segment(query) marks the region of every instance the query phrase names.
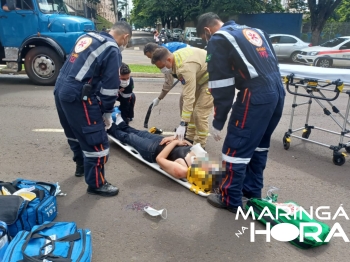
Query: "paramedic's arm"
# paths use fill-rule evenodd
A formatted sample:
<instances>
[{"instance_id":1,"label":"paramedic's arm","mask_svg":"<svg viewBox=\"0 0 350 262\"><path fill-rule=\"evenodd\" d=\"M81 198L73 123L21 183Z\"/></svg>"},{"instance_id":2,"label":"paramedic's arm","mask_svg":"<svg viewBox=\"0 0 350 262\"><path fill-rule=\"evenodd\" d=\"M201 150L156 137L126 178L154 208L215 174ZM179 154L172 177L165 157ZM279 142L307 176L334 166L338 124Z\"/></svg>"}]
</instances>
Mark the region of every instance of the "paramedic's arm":
<instances>
[{"instance_id":1,"label":"paramedic's arm","mask_svg":"<svg viewBox=\"0 0 350 262\"><path fill-rule=\"evenodd\" d=\"M233 47L228 41L219 36L214 35L210 40L208 44L207 53L208 68L209 78L209 88L212 95L214 99L214 114L213 127L218 130L222 130L227 118L227 116L232 106L235 93L235 84L234 73L232 69L232 60L230 54L229 56L230 51Z\"/></svg>"},{"instance_id":2,"label":"paramedic's arm","mask_svg":"<svg viewBox=\"0 0 350 262\"><path fill-rule=\"evenodd\" d=\"M101 74L102 74L101 80L98 84L97 91L99 91L99 95L101 102L101 107L102 113L112 113L113 111L114 105L117 98L118 93L120 84L119 74L119 70L121 63L121 54L117 48L112 47L105 51L102 62Z\"/></svg>"},{"instance_id":3,"label":"paramedic's arm","mask_svg":"<svg viewBox=\"0 0 350 262\"><path fill-rule=\"evenodd\" d=\"M173 140L160 152L156 159L157 162L161 169L168 173L176 178L186 178L187 172L187 168L184 166L176 162L172 161L166 159L169 155L172 150L177 146L182 146L187 145L184 141L174 140Z\"/></svg>"},{"instance_id":4,"label":"paramedic's arm","mask_svg":"<svg viewBox=\"0 0 350 262\"><path fill-rule=\"evenodd\" d=\"M183 90L182 95L183 93L183 105L181 115L181 121L188 122L186 123L190 122L191 116L192 115L194 106L196 89L196 73L199 69L199 65L195 63L187 63L182 66L178 71L178 77L180 81L184 81Z\"/></svg>"},{"instance_id":5,"label":"paramedic's arm","mask_svg":"<svg viewBox=\"0 0 350 262\"><path fill-rule=\"evenodd\" d=\"M163 85L162 91L158 97L159 100L165 99L164 98L172 88L174 80L174 76L173 78L172 74L166 74L165 77L165 81Z\"/></svg>"}]
</instances>

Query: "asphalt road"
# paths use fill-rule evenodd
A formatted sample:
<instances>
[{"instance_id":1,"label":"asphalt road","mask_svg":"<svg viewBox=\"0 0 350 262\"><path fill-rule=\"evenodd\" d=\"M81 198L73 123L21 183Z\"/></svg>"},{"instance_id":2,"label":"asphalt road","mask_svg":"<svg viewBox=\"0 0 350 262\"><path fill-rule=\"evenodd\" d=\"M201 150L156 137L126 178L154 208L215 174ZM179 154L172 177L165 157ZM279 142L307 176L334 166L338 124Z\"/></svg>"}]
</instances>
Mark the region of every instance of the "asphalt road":
<instances>
[{"instance_id":1,"label":"asphalt road","mask_svg":"<svg viewBox=\"0 0 350 262\"><path fill-rule=\"evenodd\" d=\"M348 246L341 238L334 238L329 245L306 251L299 250L288 243L277 242L273 239L267 244L263 236L257 236L255 244L249 241L249 231L238 238L235 234L244 227L248 227L252 219L235 221L235 216L229 212L213 208L207 204L205 199L196 195L137 161L117 146L111 143L111 155L106 168L108 181L120 187L120 193L116 198L106 199L87 195L85 181L73 176L74 170L70 152L60 126L52 97L52 87L40 87L32 85L26 76L0 76L1 138L2 151L1 158L0 180L10 181L18 177L54 182L59 182L67 196L58 198L59 210L57 221L76 221L79 227L87 227L92 230L94 247L94 261L273 261L342 261L349 255ZM288 94L283 117L273 136L269 158L265 174L265 193L270 185L280 188L279 201L293 200L306 207L329 206L333 216L341 203L350 216L349 193L349 161L339 168L331 163L331 150L294 139L288 152L284 150L281 142L284 132L288 130L292 100L292 96ZM178 101L180 89L178 85L156 109L151 115L150 126L160 127L167 133L171 133L178 124ZM137 98L135 120L131 125L141 129L146 111L150 103L159 92L162 83L160 79L135 79L135 91ZM142 49L145 43L152 41L152 35L148 33L134 32L132 43L123 53L123 61L130 64L151 64L143 54ZM334 130L338 130L331 120L324 115L321 109L315 104L312 111L310 123ZM167 208L169 217L165 220L151 218L141 210L146 204L158 209ZM338 144L338 137L314 131L310 138L326 143ZM218 143L209 136L207 148L210 155L215 158L220 156L222 142ZM348 221L340 217L333 221L324 221L331 226L338 221L341 225L350 238L350 226ZM298 109L295 119L296 127L303 127L305 116L305 109ZM335 103L344 111L347 99L342 95ZM264 229L260 224L256 223L257 229ZM32 131L41 128L41 132Z\"/></svg>"},{"instance_id":2,"label":"asphalt road","mask_svg":"<svg viewBox=\"0 0 350 262\"><path fill-rule=\"evenodd\" d=\"M71 160L72 155L60 126L53 99L53 87L42 87L33 85L26 76L14 76L0 75L0 129L1 159L0 180L11 181L17 178L22 178L60 183L62 190L68 195L58 198L59 213L56 221L75 221L79 227L91 228L93 238L93 260L102 262L127 261L214 261L285 262L313 261L317 262L346 261L350 255L349 244L344 242L342 238L334 238L328 245L308 250L301 250L288 243L279 242L271 238L271 242L266 243L265 236L257 236L254 243L250 242L249 229L239 239L235 234L244 227L250 227L251 220L235 219L235 215L227 211L215 209L207 203L206 199L193 193L141 163L112 143L109 160L106 166L107 180L120 188L119 196L111 198L103 198L86 194L86 185L83 178L74 177L75 166ZM350 217L350 200L349 196L350 180L350 160L341 167L332 164L331 150L293 139L291 147L288 151L284 150L282 144L283 133L287 131L291 112L292 96L287 94L284 114L272 138L270 153L265 173L265 193L270 185L279 187L279 201L294 200L308 209L310 207L329 206L333 216L341 203ZM177 85L153 112L149 124L161 128L167 132L172 132L179 122L178 102L180 89ZM162 84L161 79L135 79L136 106L135 119L131 126L141 129L148 106L160 91ZM314 103L310 123L331 129L338 130L318 106ZM146 204L156 209L166 208L169 216L166 220L151 217L141 210ZM222 142L216 142L209 136L207 147L210 156L215 158L220 156ZM324 142L338 143L338 137L314 131L310 138ZM350 225L348 220L338 216L335 221L324 221L331 226L336 222L340 223L347 235L350 239ZM305 118L305 110L298 109L294 122L301 127ZM336 102L341 110L345 109L347 98L342 95ZM263 230L263 226L256 222L256 229ZM41 132L35 132L34 129L48 129Z\"/></svg>"}]
</instances>

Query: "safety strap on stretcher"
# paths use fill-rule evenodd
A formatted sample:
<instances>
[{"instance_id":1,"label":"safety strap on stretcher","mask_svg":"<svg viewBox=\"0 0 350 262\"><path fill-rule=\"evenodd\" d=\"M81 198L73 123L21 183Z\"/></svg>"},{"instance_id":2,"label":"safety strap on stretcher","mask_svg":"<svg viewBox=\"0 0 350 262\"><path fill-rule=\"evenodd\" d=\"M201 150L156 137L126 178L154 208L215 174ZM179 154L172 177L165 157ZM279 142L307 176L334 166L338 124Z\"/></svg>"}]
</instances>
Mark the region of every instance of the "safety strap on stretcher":
<instances>
[{"instance_id":1,"label":"safety strap on stretcher","mask_svg":"<svg viewBox=\"0 0 350 262\"><path fill-rule=\"evenodd\" d=\"M110 139L125 150L136 158L149 166L155 170L166 176L195 193L201 196L206 197L210 194L202 191L199 191L195 189L193 184L189 183L186 179L179 179L175 178L161 169L157 163L151 163L147 161L138 153L136 149L131 146L128 145L121 142L117 139L110 135L108 135Z\"/></svg>"}]
</instances>

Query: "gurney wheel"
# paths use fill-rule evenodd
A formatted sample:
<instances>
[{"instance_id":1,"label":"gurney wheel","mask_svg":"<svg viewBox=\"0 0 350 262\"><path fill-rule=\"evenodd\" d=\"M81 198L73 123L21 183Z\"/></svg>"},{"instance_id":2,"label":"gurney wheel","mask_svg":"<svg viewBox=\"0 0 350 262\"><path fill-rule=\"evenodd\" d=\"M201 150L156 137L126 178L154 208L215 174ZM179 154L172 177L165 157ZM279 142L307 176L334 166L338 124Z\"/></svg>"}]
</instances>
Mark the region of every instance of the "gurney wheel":
<instances>
[{"instance_id":1,"label":"gurney wheel","mask_svg":"<svg viewBox=\"0 0 350 262\"><path fill-rule=\"evenodd\" d=\"M350 153L350 146L346 146L348 147L345 147L346 152L349 153Z\"/></svg>"},{"instance_id":2,"label":"gurney wheel","mask_svg":"<svg viewBox=\"0 0 350 262\"><path fill-rule=\"evenodd\" d=\"M307 129L303 131L302 136L303 138L308 139L311 133L311 130L309 129Z\"/></svg>"},{"instance_id":3,"label":"gurney wheel","mask_svg":"<svg viewBox=\"0 0 350 262\"><path fill-rule=\"evenodd\" d=\"M283 138L283 146L285 150L288 150L290 147L290 138L285 136Z\"/></svg>"},{"instance_id":4,"label":"gurney wheel","mask_svg":"<svg viewBox=\"0 0 350 262\"><path fill-rule=\"evenodd\" d=\"M343 155L335 155L337 156L333 156L333 163L338 166L342 166L345 162L345 156Z\"/></svg>"}]
</instances>

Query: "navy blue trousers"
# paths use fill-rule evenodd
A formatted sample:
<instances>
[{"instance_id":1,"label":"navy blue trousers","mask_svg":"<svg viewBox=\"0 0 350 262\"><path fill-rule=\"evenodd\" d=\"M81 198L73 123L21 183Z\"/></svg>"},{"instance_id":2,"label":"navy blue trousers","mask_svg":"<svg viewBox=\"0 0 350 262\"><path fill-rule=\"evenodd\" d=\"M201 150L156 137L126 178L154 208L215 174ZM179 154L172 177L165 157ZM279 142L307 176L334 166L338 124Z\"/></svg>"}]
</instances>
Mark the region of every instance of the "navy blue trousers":
<instances>
[{"instance_id":1,"label":"navy blue trousers","mask_svg":"<svg viewBox=\"0 0 350 262\"><path fill-rule=\"evenodd\" d=\"M260 198L263 185L263 172L266 165L268 152L270 145L271 136L281 118L284 104L285 93L282 84L277 84L277 90L273 92L264 93L256 89L251 90L247 88L239 92L236 100L233 106L227 130L227 134L222 148L223 160L226 165L226 176L221 184L220 189L222 200L227 206L234 207L242 206L242 194L248 198L255 197Z\"/></svg>"},{"instance_id":2,"label":"navy blue trousers","mask_svg":"<svg viewBox=\"0 0 350 262\"><path fill-rule=\"evenodd\" d=\"M73 160L79 164L84 164L85 179L87 184L91 187L98 188L106 182L105 177L104 164L107 162L109 153L109 146L107 134L105 130L105 126L102 118L102 114L99 103L96 97L92 97L87 101L82 101L75 96L57 91L55 93L55 102L59 118L70 147L74 155Z\"/></svg>"},{"instance_id":3,"label":"navy blue trousers","mask_svg":"<svg viewBox=\"0 0 350 262\"><path fill-rule=\"evenodd\" d=\"M119 109L121 111L121 115L123 119L126 123L129 123L129 120L133 118L134 118L134 108L136 100L136 97L134 93L131 93L131 96L127 98L126 98L119 96L117 100L118 101L120 102Z\"/></svg>"},{"instance_id":4,"label":"navy blue trousers","mask_svg":"<svg viewBox=\"0 0 350 262\"><path fill-rule=\"evenodd\" d=\"M155 163L157 158L156 151L157 147L164 137L154 134L150 133L146 131L137 130L129 126L124 122L122 122L118 125L112 124L112 127L108 131L108 133L123 143L127 144L135 148L145 160L151 163Z\"/></svg>"}]
</instances>

